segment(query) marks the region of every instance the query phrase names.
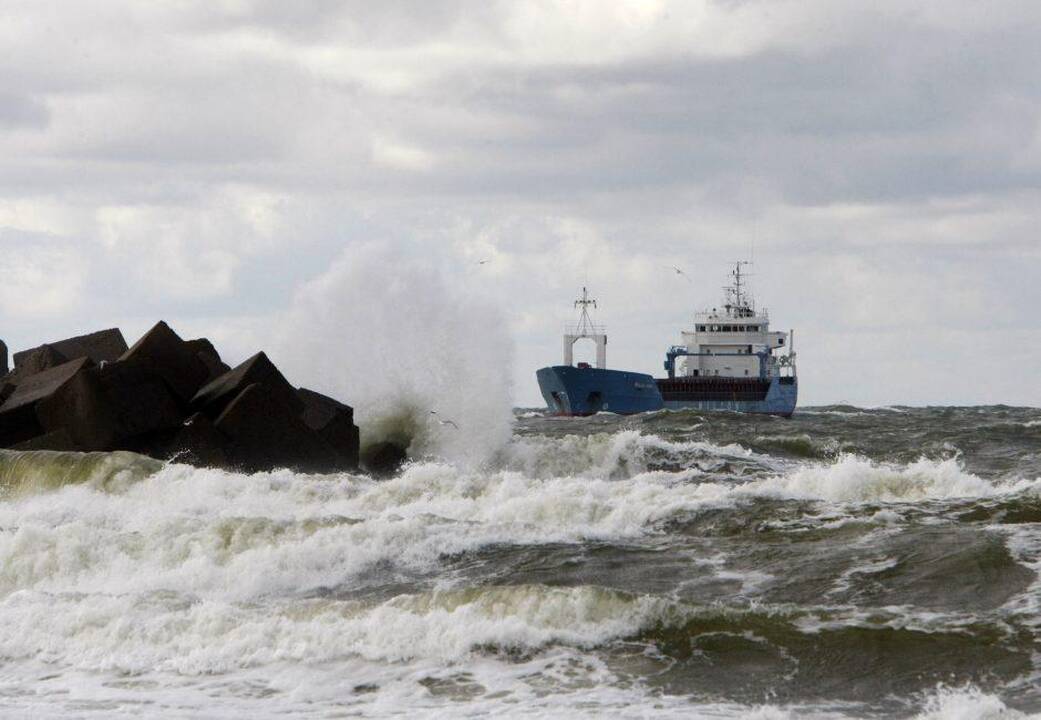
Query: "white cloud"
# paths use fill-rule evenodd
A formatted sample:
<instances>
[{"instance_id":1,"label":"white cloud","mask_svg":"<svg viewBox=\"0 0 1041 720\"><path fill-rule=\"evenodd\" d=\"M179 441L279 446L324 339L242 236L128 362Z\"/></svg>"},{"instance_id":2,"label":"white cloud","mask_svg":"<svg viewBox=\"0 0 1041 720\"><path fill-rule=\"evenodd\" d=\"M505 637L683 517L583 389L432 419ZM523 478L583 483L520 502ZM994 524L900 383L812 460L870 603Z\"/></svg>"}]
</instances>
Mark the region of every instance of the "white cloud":
<instances>
[{"instance_id":1,"label":"white cloud","mask_svg":"<svg viewBox=\"0 0 1041 720\"><path fill-rule=\"evenodd\" d=\"M430 153L420 148L397 142L385 137L377 135L372 139L372 152L373 162L377 165L399 170L412 171L426 171L432 169L434 165L434 158Z\"/></svg>"},{"instance_id":2,"label":"white cloud","mask_svg":"<svg viewBox=\"0 0 1041 720\"><path fill-rule=\"evenodd\" d=\"M2 275L0 279L0 319L5 320L4 325L13 324L15 319L23 321L38 321L58 318L77 309L88 270L88 261L82 248L73 243L46 236L0 229L0 256L2 260Z\"/></svg>"},{"instance_id":3,"label":"white cloud","mask_svg":"<svg viewBox=\"0 0 1041 720\"><path fill-rule=\"evenodd\" d=\"M1036 4L1011 0L987 5L813 0L772 2L655 1L310 3L290 6L271 0L137 4L114 0L85 4L38 0L0 6L0 153L0 226L8 228L0 260L3 330L13 346L38 342L60 331L117 323L143 329L159 314L200 334L223 335L238 353L268 342L265 333L290 297L361 305L390 300L426 319L425 299L354 276L347 260L358 244L379 245L424 287L496 306L518 342L513 380L519 402L538 402L532 371L559 356L559 330L578 288L587 281L602 302L602 319L612 327L611 363L657 372L661 353L696 308L716 302L727 262L757 249L757 290L780 324L797 327L808 402L845 398L847 375L861 378L865 403L894 387L872 349L901 356L904 401L935 400L942 392L935 345L951 367L975 367L979 359L943 328L984 323L995 307L1007 323L991 341L1012 343L1012 329L1038 331L1039 223L1041 95L1037 82ZM1041 402L994 383L971 386L958 401ZM345 289L301 289L308 278L334 277L372 292L370 302ZM333 369L301 363L299 382L324 383ZM677 286L661 267L684 264L695 282ZM44 330L30 317L50 317Z\"/></svg>"}]
</instances>

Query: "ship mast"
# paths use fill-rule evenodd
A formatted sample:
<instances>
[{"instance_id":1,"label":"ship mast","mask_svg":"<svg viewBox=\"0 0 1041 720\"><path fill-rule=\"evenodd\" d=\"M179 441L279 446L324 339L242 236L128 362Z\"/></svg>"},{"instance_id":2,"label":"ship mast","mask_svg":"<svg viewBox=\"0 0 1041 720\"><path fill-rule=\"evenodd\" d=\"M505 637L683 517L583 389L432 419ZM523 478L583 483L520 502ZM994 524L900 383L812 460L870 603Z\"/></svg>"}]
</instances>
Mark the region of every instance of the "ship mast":
<instances>
[{"instance_id":1,"label":"ship mast","mask_svg":"<svg viewBox=\"0 0 1041 720\"><path fill-rule=\"evenodd\" d=\"M576 334L583 337L593 334L594 327L588 311L590 306L597 308L596 299L589 299L587 288L583 286L582 291L582 297L574 302L574 306L581 309L581 314Z\"/></svg>"},{"instance_id":2,"label":"ship mast","mask_svg":"<svg viewBox=\"0 0 1041 720\"><path fill-rule=\"evenodd\" d=\"M729 315L735 315L739 317L752 316L754 312L754 301L750 301L745 294L744 278L748 276L742 273L742 266L751 265L750 261L736 261L734 270L730 273L734 280L732 286L724 288L727 298L725 307Z\"/></svg>"},{"instance_id":3,"label":"ship mast","mask_svg":"<svg viewBox=\"0 0 1041 720\"><path fill-rule=\"evenodd\" d=\"M578 325L567 327L564 336L564 365L573 365L573 346L578 339L591 339L596 345L596 368L601 369L606 369L606 353L607 335L604 327L595 325L589 314L589 308L597 308L597 301L589 297L587 287L582 287L582 297L574 302L574 307L582 309Z\"/></svg>"}]
</instances>

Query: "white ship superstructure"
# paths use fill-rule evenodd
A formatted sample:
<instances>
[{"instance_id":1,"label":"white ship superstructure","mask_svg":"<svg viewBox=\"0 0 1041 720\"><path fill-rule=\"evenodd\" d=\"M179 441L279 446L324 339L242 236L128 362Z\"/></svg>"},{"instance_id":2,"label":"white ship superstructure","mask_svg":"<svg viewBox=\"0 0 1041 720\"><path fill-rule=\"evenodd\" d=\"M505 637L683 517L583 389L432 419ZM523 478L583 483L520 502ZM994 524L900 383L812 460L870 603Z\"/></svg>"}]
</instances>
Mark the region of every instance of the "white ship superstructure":
<instances>
[{"instance_id":1,"label":"white ship superstructure","mask_svg":"<svg viewBox=\"0 0 1041 720\"><path fill-rule=\"evenodd\" d=\"M682 332L683 359L680 375L686 377L759 377L765 379L795 374L795 356L791 346L792 332L770 331L769 312L764 308L757 308L754 300L747 291L742 267L748 263L738 262L732 272L733 284L725 289L725 302L722 309L714 308L696 314L693 330ZM788 354L776 356L773 351L788 349Z\"/></svg>"}]
</instances>

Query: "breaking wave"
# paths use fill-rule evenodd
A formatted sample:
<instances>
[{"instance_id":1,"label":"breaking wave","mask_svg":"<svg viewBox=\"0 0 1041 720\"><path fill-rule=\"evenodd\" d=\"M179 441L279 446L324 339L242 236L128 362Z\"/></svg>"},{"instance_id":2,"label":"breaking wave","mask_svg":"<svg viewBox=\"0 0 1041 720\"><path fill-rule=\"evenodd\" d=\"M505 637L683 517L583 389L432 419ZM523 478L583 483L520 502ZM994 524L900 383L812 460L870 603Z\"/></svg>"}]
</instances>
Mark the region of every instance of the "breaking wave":
<instances>
[{"instance_id":1,"label":"breaking wave","mask_svg":"<svg viewBox=\"0 0 1041 720\"><path fill-rule=\"evenodd\" d=\"M914 652L917 639L926 634L952 651L967 652L982 642L1007 635L1005 629L955 616L907 617L895 611L858 614L841 608L797 609L777 606L740 609L693 605L653 595L635 595L591 586L561 587L520 585L441 590L397 596L379 603L317 599L257 605L208 600L169 591L125 595L19 592L2 601L6 621L0 628L0 646L4 659L31 658L96 670L116 670L132 673L158 669L190 674L211 673L287 660L325 662L352 656L395 663L419 658L458 662L476 652L518 658L558 645L589 649L618 641L639 641L680 660L709 652L725 663L725 644L742 645L751 635L810 664L813 654L838 650L866 655L857 664L869 663L880 652ZM1019 670L1031 646L1010 644L1007 650L990 654L995 663L1013 661ZM878 648L878 638L884 638L888 648Z\"/></svg>"},{"instance_id":2,"label":"breaking wave","mask_svg":"<svg viewBox=\"0 0 1041 720\"><path fill-rule=\"evenodd\" d=\"M0 449L0 494L9 497L55 490L69 485L86 484L96 489L113 492L125 490L132 485L159 471L162 466L161 462L129 452L95 453L71 453L47 451L13 451Z\"/></svg>"},{"instance_id":3,"label":"breaking wave","mask_svg":"<svg viewBox=\"0 0 1041 720\"><path fill-rule=\"evenodd\" d=\"M845 452L846 439L728 416L717 424L692 413L631 419L598 417L572 424L531 416L494 452L452 461L443 454L414 459L394 478L379 481L361 474L305 475L284 470L250 475L157 462L133 454L0 453L0 656L19 678L56 677L56 694L96 680L115 698L114 683L156 683L168 698L195 691L201 704L167 714L203 715L213 691L230 705L229 715L295 713L312 701L327 714L393 712L546 715L567 707L569 714L687 717L1011 717L1037 672L1040 481L1015 447L981 458L973 449L926 457L910 439L885 456ZM8 698L0 678L0 709L27 709ZM867 412L831 422L862 423L883 411ZM72 704L72 716L93 714Z\"/></svg>"}]
</instances>

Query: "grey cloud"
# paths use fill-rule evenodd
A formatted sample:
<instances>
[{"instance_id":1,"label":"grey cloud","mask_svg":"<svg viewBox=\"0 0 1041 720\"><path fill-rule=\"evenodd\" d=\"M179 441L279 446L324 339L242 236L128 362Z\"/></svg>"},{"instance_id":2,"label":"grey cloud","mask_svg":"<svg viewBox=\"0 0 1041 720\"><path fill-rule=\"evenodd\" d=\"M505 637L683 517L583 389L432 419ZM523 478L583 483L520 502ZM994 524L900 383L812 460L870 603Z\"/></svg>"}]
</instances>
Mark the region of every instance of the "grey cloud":
<instances>
[{"instance_id":1,"label":"grey cloud","mask_svg":"<svg viewBox=\"0 0 1041 720\"><path fill-rule=\"evenodd\" d=\"M614 327L612 362L656 370L659 352L695 306L715 302L725 261L746 253L754 237L761 268L756 284L782 323L799 327L811 401L835 400L844 386L828 366L859 374L867 387L889 388L881 371L856 345L869 340L906 358L908 396L876 399L913 402L942 395L933 347L906 348L906 338L930 320L924 313L875 319L893 303L937 310L930 339L961 366L981 363L945 332L962 321L982 323L987 308L1002 307L1001 341L1039 323L1025 308L1036 307L1041 186L1041 59L1032 4L1009 2L993 6L1001 22L970 24L953 5L942 22L896 6L835 3L772 5L780 29L791 14L797 30L733 53L710 55L674 43L570 60L567 52L519 51L504 25L511 3L289 3L266 1L228 4L24 3L0 8L0 21L20 31L7 34L0 100L0 222L25 231L56 226L42 256L81 279L65 325L88 329L96 318L141 329L156 315L206 330L206 318L263 329L296 290L360 244L375 243L439 269L450 285L470 288L507 309L521 337L516 378L520 401L534 402L533 365L558 359L557 312L566 316L573 288L588 267ZM253 207L224 208L225 190L240 187L285 199L271 205L280 220L264 252L246 250ZM161 249L184 276L202 283L198 297L149 281L150 260ZM116 249L106 245L103 218L113 207L135 212L137 220ZM654 271L666 261L687 263L696 283L674 288ZM17 302L9 296L0 324L29 344L33 325L13 317ZM37 235L8 234L4 251L31 256ZM471 259L485 253L495 256L493 271L476 273ZM1010 399L1000 387L964 399ZM403 82L380 84L377 73L401 71ZM69 208L78 223L56 221L54 207ZM222 245L213 264L200 259L211 243Z\"/></svg>"},{"instance_id":2,"label":"grey cloud","mask_svg":"<svg viewBox=\"0 0 1041 720\"><path fill-rule=\"evenodd\" d=\"M0 92L0 127L41 129L46 127L50 117L46 105L37 99L23 95Z\"/></svg>"}]
</instances>

